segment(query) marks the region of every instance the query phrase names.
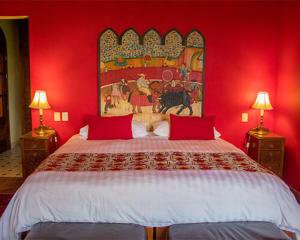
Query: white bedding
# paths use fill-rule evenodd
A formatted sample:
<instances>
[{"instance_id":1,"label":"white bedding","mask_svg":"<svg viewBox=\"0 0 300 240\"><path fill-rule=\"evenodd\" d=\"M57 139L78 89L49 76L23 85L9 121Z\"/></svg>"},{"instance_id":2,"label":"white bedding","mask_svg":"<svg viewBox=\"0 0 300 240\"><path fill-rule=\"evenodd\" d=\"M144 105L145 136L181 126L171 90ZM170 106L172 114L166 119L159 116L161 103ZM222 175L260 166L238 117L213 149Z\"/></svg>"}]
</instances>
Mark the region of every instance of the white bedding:
<instances>
[{"instance_id":1,"label":"white bedding","mask_svg":"<svg viewBox=\"0 0 300 240\"><path fill-rule=\"evenodd\" d=\"M274 223L281 228L300 234L300 208L291 192L282 180L275 176L265 173L251 172L241 172L225 170L212 170L208 171L194 170L154 171L65 172L38 172L31 175L17 192L9 204L0 221L0 240L11 240L18 239L20 232L28 230L36 223L48 221L61 222L104 222L135 223L147 226L166 226L177 223L239 221L266 221ZM75 136L59 149L55 153L86 152L104 153L127 152L167 151L214 152L242 152L222 139L206 141L172 141L162 138L148 138L117 141L87 141Z\"/></svg>"},{"instance_id":2,"label":"white bedding","mask_svg":"<svg viewBox=\"0 0 300 240\"><path fill-rule=\"evenodd\" d=\"M88 141L79 135L74 135L69 141L58 149L55 153L70 153L74 152L81 153L118 153L141 152L166 152L170 151L189 152L242 152L241 150L235 147L231 144L219 138L215 140L201 140L203 141L195 140L191 141L183 140L169 141L167 137L163 137L152 135L143 138L139 138L128 140L90 140Z\"/></svg>"}]
</instances>

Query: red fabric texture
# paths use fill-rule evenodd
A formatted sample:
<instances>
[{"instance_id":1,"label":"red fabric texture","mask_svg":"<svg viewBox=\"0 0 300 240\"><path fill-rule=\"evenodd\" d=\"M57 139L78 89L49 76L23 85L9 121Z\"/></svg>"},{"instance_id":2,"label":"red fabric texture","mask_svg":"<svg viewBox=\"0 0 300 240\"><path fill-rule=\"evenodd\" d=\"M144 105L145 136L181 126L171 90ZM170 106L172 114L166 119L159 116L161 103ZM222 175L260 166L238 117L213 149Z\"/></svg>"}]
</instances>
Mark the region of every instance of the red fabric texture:
<instances>
[{"instance_id":1,"label":"red fabric texture","mask_svg":"<svg viewBox=\"0 0 300 240\"><path fill-rule=\"evenodd\" d=\"M99 140L122 139L132 139L132 120L133 114L129 114L131 115L119 116L106 117L94 116L89 116L88 121L89 129L88 136L88 140Z\"/></svg>"},{"instance_id":2,"label":"red fabric texture","mask_svg":"<svg viewBox=\"0 0 300 240\"><path fill-rule=\"evenodd\" d=\"M178 116L170 114L170 140L211 140L215 139L214 134L215 116L204 117L202 118L194 116Z\"/></svg>"}]
</instances>

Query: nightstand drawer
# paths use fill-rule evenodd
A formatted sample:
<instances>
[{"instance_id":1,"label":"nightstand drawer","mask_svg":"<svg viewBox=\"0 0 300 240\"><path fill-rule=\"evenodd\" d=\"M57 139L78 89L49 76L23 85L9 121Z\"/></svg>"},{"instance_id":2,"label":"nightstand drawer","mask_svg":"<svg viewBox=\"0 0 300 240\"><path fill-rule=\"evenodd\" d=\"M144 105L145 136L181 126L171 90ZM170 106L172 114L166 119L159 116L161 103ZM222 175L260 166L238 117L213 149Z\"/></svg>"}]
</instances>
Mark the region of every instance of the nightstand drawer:
<instances>
[{"instance_id":1,"label":"nightstand drawer","mask_svg":"<svg viewBox=\"0 0 300 240\"><path fill-rule=\"evenodd\" d=\"M21 137L22 157L23 177L25 178L32 173L41 162L50 154L57 149L57 146L56 135L55 131L50 131L41 136L34 133L35 132L30 132L26 134Z\"/></svg>"},{"instance_id":2,"label":"nightstand drawer","mask_svg":"<svg viewBox=\"0 0 300 240\"><path fill-rule=\"evenodd\" d=\"M282 141L278 140L265 140L261 141L261 149L279 149L279 151L282 147Z\"/></svg>"},{"instance_id":3,"label":"nightstand drawer","mask_svg":"<svg viewBox=\"0 0 300 240\"><path fill-rule=\"evenodd\" d=\"M25 150L24 153L24 160L27 162L33 162L31 161L35 162L37 161L41 162L41 160L45 159L48 155L46 151L32 150Z\"/></svg>"},{"instance_id":4,"label":"nightstand drawer","mask_svg":"<svg viewBox=\"0 0 300 240\"><path fill-rule=\"evenodd\" d=\"M26 150L24 151L23 162L23 175L26 176L30 175L37 167L47 156L47 152L46 151L32 150Z\"/></svg>"},{"instance_id":5,"label":"nightstand drawer","mask_svg":"<svg viewBox=\"0 0 300 240\"><path fill-rule=\"evenodd\" d=\"M263 166L269 169L280 177L282 177L283 172L284 158L284 145L285 141L284 137L274 133L270 132L263 134L259 134L255 131L249 131L247 134L247 151L248 155L259 163Z\"/></svg>"},{"instance_id":6,"label":"nightstand drawer","mask_svg":"<svg viewBox=\"0 0 300 240\"><path fill-rule=\"evenodd\" d=\"M262 151L261 150L259 163L270 170L276 174L280 176L282 176L283 165L282 156L282 151Z\"/></svg>"},{"instance_id":7,"label":"nightstand drawer","mask_svg":"<svg viewBox=\"0 0 300 240\"><path fill-rule=\"evenodd\" d=\"M27 140L25 141L24 142L24 149L45 149L46 145L46 141L42 140Z\"/></svg>"}]
</instances>

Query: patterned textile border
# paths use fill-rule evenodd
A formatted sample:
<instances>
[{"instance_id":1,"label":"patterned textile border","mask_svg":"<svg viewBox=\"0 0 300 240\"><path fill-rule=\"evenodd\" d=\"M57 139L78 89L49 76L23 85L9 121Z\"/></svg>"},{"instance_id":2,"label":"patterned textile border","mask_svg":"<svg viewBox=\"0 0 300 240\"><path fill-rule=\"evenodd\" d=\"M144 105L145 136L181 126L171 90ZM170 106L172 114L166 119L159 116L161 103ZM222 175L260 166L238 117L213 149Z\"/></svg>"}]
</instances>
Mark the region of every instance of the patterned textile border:
<instances>
[{"instance_id":1,"label":"patterned textile border","mask_svg":"<svg viewBox=\"0 0 300 240\"><path fill-rule=\"evenodd\" d=\"M42 162L36 171L109 171L132 170L193 170L231 170L257 172L263 172L272 173L260 165L246 155L241 153L199 153L167 152L140 152L138 153L109 153L105 154L101 153L73 153L55 154L50 156Z\"/></svg>"}]
</instances>

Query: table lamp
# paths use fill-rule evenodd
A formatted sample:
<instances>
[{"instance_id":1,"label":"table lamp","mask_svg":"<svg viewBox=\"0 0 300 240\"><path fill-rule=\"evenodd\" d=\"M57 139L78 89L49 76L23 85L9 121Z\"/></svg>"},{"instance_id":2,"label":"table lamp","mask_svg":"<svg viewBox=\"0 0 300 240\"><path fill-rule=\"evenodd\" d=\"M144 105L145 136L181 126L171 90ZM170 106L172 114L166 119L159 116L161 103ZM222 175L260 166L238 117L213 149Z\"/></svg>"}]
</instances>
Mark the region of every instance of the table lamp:
<instances>
[{"instance_id":1,"label":"table lamp","mask_svg":"<svg viewBox=\"0 0 300 240\"><path fill-rule=\"evenodd\" d=\"M49 102L48 104L46 93L45 91L37 90L35 93L34 97L29 107L33 109L39 109L40 119L40 125L39 127L34 129L35 133L39 135L44 135L49 128L43 125L43 109L49 109L50 107Z\"/></svg>"},{"instance_id":2,"label":"table lamp","mask_svg":"<svg viewBox=\"0 0 300 240\"><path fill-rule=\"evenodd\" d=\"M260 135L268 134L269 130L263 126L264 116L264 110L272 110L273 108L271 104L270 103L269 96L268 92L258 92L258 94L255 102L252 106L252 108L261 110L260 111L260 123L258 127L251 129L251 131L253 131Z\"/></svg>"}]
</instances>

